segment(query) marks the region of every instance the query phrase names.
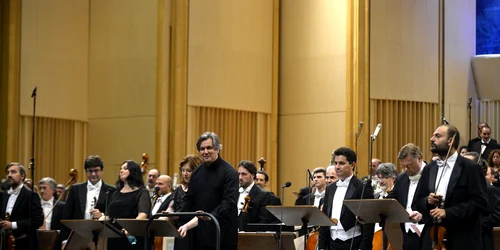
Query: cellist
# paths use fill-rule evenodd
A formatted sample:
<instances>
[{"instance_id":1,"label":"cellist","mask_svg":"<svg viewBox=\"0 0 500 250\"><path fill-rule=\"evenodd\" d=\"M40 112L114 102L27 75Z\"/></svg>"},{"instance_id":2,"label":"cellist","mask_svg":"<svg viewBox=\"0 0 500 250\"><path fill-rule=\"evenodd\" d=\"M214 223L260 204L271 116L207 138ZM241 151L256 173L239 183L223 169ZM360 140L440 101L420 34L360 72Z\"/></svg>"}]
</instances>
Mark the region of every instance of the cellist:
<instances>
[{"instance_id":1,"label":"cellist","mask_svg":"<svg viewBox=\"0 0 500 250\"><path fill-rule=\"evenodd\" d=\"M431 152L439 155L439 159L430 163L422 172L417 190L413 209L418 211L424 216L425 224L424 230L431 228L440 231L445 228L446 234L446 249L460 250L481 249L480 221L481 215L487 208L486 188L485 179L481 168L474 162L459 155L457 151L460 141L460 134L456 127L447 124L437 127L431 138ZM434 244L442 242L433 241Z\"/></svg>"}]
</instances>

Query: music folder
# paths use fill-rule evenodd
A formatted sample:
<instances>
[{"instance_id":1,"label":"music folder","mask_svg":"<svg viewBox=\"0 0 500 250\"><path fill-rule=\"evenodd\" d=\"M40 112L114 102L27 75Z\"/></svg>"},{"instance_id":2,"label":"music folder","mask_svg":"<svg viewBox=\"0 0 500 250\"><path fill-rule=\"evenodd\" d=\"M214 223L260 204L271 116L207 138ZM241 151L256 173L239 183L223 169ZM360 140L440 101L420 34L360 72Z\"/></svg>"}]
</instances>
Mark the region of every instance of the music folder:
<instances>
[{"instance_id":1,"label":"music folder","mask_svg":"<svg viewBox=\"0 0 500 250\"><path fill-rule=\"evenodd\" d=\"M281 220L282 217L282 223L288 226L297 226L301 225L308 224L316 226L333 226L337 224L333 223L329 217L316 207L311 205L298 205L296 206L266 206L266 209L272 213L275 217Z\"/></svg>"},{"instance_id":2,"label":"music folder","mask_svg":"<svg viewBox=\"0 0 500 250\"><path fill-rule=\"evenodd\" d=\"M153 220L150 227L150 231L151 235L157 236L170 237L179 237L179 233L175 227L167 220ZM147 219L117 219L117 222L124 228L125 228L130 235L142 237L145 233L146 227L149 220Z\"/></svg>"},{"instance_id":3,"label":"music folder","mask_svg":"<svg viewBox=\"0 0 500 250\"><path fill-rule=\"evenodd\" d=\"M385 226L384 230L393 250L402 249L402 234L400 226L400 223L410 222L409 214L401 204L396 199L355 199L351 200L344 200L343 203L350 211L367 223L378 223L384 221Z\"/></svg>"}]
</instances>

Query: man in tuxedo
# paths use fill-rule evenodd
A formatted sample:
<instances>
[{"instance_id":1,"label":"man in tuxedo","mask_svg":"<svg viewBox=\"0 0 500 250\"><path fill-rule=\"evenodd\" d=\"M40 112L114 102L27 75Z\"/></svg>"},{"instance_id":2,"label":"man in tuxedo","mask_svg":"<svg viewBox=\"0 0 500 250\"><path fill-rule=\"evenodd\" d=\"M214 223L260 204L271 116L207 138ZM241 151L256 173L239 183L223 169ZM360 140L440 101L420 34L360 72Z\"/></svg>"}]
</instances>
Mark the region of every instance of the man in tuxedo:
<instances>
[{"instance_id":1,"label":"man in tuxedo","mask_svg":"<svg viewBox=\"0 0 500 250\"><path fill-rule=\"evenodd\" d=\"M426 165L422 158L422 154L418 146L412 143L410 143L403 146L400 150L398 156L399 161L404 171L397 177L395 186L386 198L394 198L408 211L410 218L413 222L401 223L401 228L403 236L403 250L431 250L431 242L427 231L422 232L424 225L415 223L422 219L422 215L417 211L412 211L412 206L415 196L415 192L419 182L422 171Z\"/></svg>"},{"instance_id":2,"label":"man in tuxedo","mask_svg":"<svg viewBox=\"0 0 500 250\"><path fill-rule=\"evenodd\" d=\"M158 197L153 205L152 210L152 215L153 215L159 212L165 211L168 209L169 205L173 199L172 194L171 196L172 191L173 181L171 177L167 175L160 175L156 180L155 188L159 189L158 190Z\"/></svg>"},{"instance_id":3,"label":"man in tuxedo","mask_svg":"<svg viewBox=\"0 0 500 250\"><path fill-rule=\"evenodd\" d=\"M467 146L468 152L471 152L472 148L472 145L477 142L482 140L481 135L481 131L484 126L490 126L485 122L479 122L477 126L477 137L473 138L468 142ZM494 139L490 139L494 142L496 143L498 142Z\"/></svg>"},{"instance_id":4,"label":"man in tuxedo","mask_svg":"<svg viewBox=\"0 0 500 250\"><path fill-rule=\"evenodd\" d=\"M49 177L45 177L38 182L38 187L40 194L41 200L41 204L45 218L45 224L39 229L54 230L58 230L58 231L62 229L62 223L59 221L62 219L65 203L64 201L60 201L56 203L57 199L59 198L57 194L57 185L54 179ZM62 240L59 233L57 242L54 249L61 249L61 242Z\"/></svg>"},{"instance_id":5,"label":"man in tuxedo","mask_svg":"<svg viewBox=\"0 0 500 250\"><path fill-rule=\"evenodd\" d=\"M425 230L433 226L434 219L447 229L446 248L457 250L476 249L481 246L481 216L487 209L486 183L481 168L474 162L459 155L457 151L460 141L460 135L458 129L451 125L441 125L436 129L431 138L431 151L439 155L440 159L430 163L422 172L412 207L423 215L425 223Z\"/></svg>"},{"instance_id":6,"label":"man in tuxedo","mask_svg":"<svg viewBox=\"0 0 500 250\"><path fill-rule=\"evenodd\" d=\"M326 181L327 185L328 185L337 181L338 179L338 178L335 171L335 167L333 166L328 166L326 170Z\"/></svg>"},{"instance_id":7,"label":"man in tuxedo","mask_svg":"<svg viewBox=\"0 0 500 250\"><path fill-rule=\"evenodd\" d=\"M490 153L493 149L499 149L500 145L497 144L496 140L490 138L491 132L491 128L486 125L481 128L480 133L480 140L476 140L475 142L471 143L470 148L467 150L471 152L475 152L479 153L482 159L487 160Z\"/></svg>"},{"instance_id":8,"label":"man in tuxedo","mask_svg":"<svg viewBox=\"0 0 500 250\"><path fill-rule=\"evenodd\" d=\"M323 168L316 168L313 172L313 182L314 192L306 195L303 198L300 205L303 205L308 204L313 205L317 207L320 207L320 202L323 198L325 194L325 190L327 185L326 178L326 170Z\"/></svg>"},{"instance_id":9,"label":"man in tuxedo","mask_svg":"<svg viewBox=\"0 0 500 250\"><path fill-rule=\"evenodd\" d=\"M318 245L318 249L341 250L350 250L352 245L352 249L371 250L374 231L374 224L370 223L358 223L356 217L343 203L343 199L374 199L373 190L371 184L364 184L352 174L356 165L356 153L350 148L343 147L336 149L333 153L332 166L334 164L339 181L327 186L322 211L330 218L338 220L338 225L330 227L320 227Z\"/></svg>"},{"instance_id":10,"label":"man in tuxedo","mask_svg":"<svg viewBox=\"0 0 500 250\"><path fill-rule=\"evenodd\" d=\"M238 207L238 222L240 230L245 230L246 223L270 223L278 220L265 208L268 205L280 205L279 199L277 204L275 203L271 193L260 188L254 181L257 170L255 166L251 161L244 160L239 163L238 171L239 177L239 197L237 205ZM244 200L248 196L250 200ZM246 204L247 210L244 210Z\"/></svg>"},{"instance_id":11,"label":"man in tuxedo","mask_svg":"<svg viewBox=\"0 0 500 250\"><path fill-rule=\"evenodd\" d=\"M108 190L110 191L115 190L113 186L104 183L101 179L104 167L104 163L100 157L96 155L91 155L85 160L84 167L88 180L85 182L73 185L68 195L63 214L63 219L67 220L76 219L97 219L101 217L106 210L106 201L110 196ZM69 229L64 226L60 236L65 240L69 235ZM63 241L63 245L67 242L65 241Z\"/></svg>"},{"instance_id":12,"label":"man in tuxedo","mask_svg":"<svg viewBox=\"0 0 500 250\"><path fill-rule=\"evenodd\" d=\"M15 249L20 250L35 250L39 249L37 229L43 224L43 214L39 195L35 193L24 185L23 182L26 177L26 170L20 163L9 163L6 167L7 181L10 185L10 189L8 191L9 196L2 202L2 207L1 214L5 215L6 213L10 214L9 220L2 220L0 223L1 229L11 229L15 239Z\"/></svg>"}]
</instances>

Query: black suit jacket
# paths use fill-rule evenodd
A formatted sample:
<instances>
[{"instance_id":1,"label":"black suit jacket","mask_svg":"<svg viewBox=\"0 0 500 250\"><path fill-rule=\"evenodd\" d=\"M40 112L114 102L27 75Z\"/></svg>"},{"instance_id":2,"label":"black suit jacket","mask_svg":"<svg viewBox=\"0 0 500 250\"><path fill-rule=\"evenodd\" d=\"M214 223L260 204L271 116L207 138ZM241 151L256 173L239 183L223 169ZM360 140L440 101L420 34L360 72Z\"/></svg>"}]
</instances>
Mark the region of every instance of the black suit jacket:
<instances>
[{"instance_id":1,"label":"black suit jacket","mask_svg":"<svg viewBox=\"0 0 500 250\"><path fill-rule=\"evenodd\" d=\"M469 152L473 151L472 146L473 144L477 142L481 142L481 137L477 137L472 139L468 142L467 148ZM495 142L494 143L498 144L497 140L493 139L491 139L491 142Z\"/></svg>"},{"instance_id":2,"label":"black suit jacket","mask_svg":"<svg viewBox=\"0 0 500 250\"><path fill-rule=\"evenodd\" d=\"M246 223L270 223L278 221L265 207L268 205L281 205L281 202L277 201L273 198L271 193L262 189L255 184L250 191L249 195L250 197L250 202L248 205L248 212L244 217L242 212L238 217L239 226L244 222L241 220L246 220Z\"/></svg>"},{"instance_id":3,"label":"black suit jacket","mask_svg":"<svg viewBox=\"0 0 500 250\"><path fill-rule=\"evenodd\" d=\"M64 212L65 202L59 201L54 208L52 212L51 224L50 227L51 230L60 230L63 228L63 224L61 222L62 217ZM54 249L61 249L61 243L64 239L62 237L61 233L59 233L57 241ZM54 202L56 201L55 199Z\"/></svg>"},{"instance_id":4,"label":"black suit jacket","mask_svg":"<svg viewBox=\"0 0 500 250\"><path fill-rule=\"evenodd\" d=\"M447 189L444 205L446 216L441 223L447 230L447 249L461 250L474 249L481 245L481 236L480 231L481 216L487 207L486 186L484 175L478 164L466 158L457 155L456 161L452 171ZM435 192L435 185L437 181L438 164L434 161L424 168L417 189L415 197L416 200L411 208L418 211L424 216L425 228L430 228L433 224L433 220L428 213L436 207L428 205L427 200L428 195Z\"/></svg>"},{"instance_id":5,"label":"black suit jacket","mask_svg":"<svg viewBox=\"0 0 500 250\"><path fill-rule=\"evenodd\" d=\"M69 220L76 219L84 219L86 211L85 210L87 194L87 180L86 182L80 183L73 185L68 195L65 206L63 214L63 219ZM105 183L103 181L95 208L100 210L103 214L106 210L106 193L108 190L112 191L116 190L115 187ZM66 226L62 226L61 235L62 239L66 239L69 235L70 230ZM111 195L108 196L111 197Z\"/></svg>"},{"instance_id":6,"label":"black suit jacket","mask_svg":"<svg viewBox=\"0 0 500 250\"><path fill-rule=\"evenodd\" d=\"M349 183L344 199L360 199L363 192L363 199L374 199L372 185L364 185L360 180L353 176ZM358 224L362 229L361 240L361 245L355 249L371 250L374 231L374 223L369 223L362 225ZM334 196L337 189L336 183L327 186L322 210L330 219ZM342 225L345 231L347 231L355 226L356 222L355 215L343 204L339 221L343 224ZM331 239L330 227L320 227L318 246L319 249L328 249L330 239Z\"/></svg>"},{"instance_id":7,"label":"black suit jacket","mask_svg":"<svg viewBox=\"0 0 500 250\"><path fill-rule=\"evenodd\" d=\"M497 144L496 140L491 139L484 151L482 155L481 153L481 149L482 141L480 140L478 140L472 143L469 151L473 151L478 153L480 154L482 159L487 160L489 155L492 150L500 148L500 145Z\"/></svg>"},{"instance_id":8,"label":"black suit jacket","mask_svg":"<svg viewBox=\"0 0 500 250\"><path fill-rule=\"evenodd\" d=\"M23 186L17 198L10 216L10 221L17 223L17 229L12 231L16 239L15 243L16 245L15 249L26 249L35 250L39 249L37 229L43 225L44 216L39 195L33 192L29 189ZM5 215L7 203L8 203L8 195L2 195L4 201L2 205L1 215ZM31 204L31 215L30 212L30 202ZM21 236L25 235L25 237Z\"/></svg>"},{"instance_id":9,"label":"black suit jacket","mask_svg":"<svg viewBox=\"0 0 500 250\"><path fill-rule=\"evenodd\" d=\"M312 188L311 186L307 186L300 189L295 202L295 205L308 205L307 200L306 202L305 196L306 196L312 193Z\"/></svg>"},{"instance_id":10,"label":"black suit jacket","mask_svg":"<svg viewBox=\"0 0 500 250\"><path fill-rule=\"evenodd\" d=\"M173 199L174 197L173 198L173 193L171 193L162 203L159 208L157 212L158 213L163 212L161 211L166 211L168 209L169 205ZM152 209L154 206L154 204L152 204Z\"/></svg>"},{"instance_id":11,"label":"black suit jacket","mask_svg":"<svg viewBox=\"0 0 500 250\"><path fill-rule=\"evenodd\" d=\"M481 220L481 228L483 239L482 237L483 243L483 250L494 250L493 227L500 227L500 188L487 184L488 207L487 211Z\"/></svg>"}]
</instances>

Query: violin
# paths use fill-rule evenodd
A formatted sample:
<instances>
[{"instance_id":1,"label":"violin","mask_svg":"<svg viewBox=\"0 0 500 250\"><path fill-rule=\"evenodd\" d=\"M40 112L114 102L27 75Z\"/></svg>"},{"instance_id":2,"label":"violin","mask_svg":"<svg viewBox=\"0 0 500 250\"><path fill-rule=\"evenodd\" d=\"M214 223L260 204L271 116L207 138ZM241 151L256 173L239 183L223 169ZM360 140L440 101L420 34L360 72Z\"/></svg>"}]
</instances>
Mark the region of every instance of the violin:
<instances>
[{"instance_id":1,"label":"violin","mask_svg":"<svg viewBox=\"0 0 500 250\"><path fill-rule=\"evenodd\" d=\"M147 153L143 153L142 156L143 161L142 161L140 166L142 175L145 176L147 172L148 167L149 155Z\"/></svg>"},{"instance_id":2,"label":"violin","mask_svg":"<svg viewBox=\"0 0 500 250\"><path fill-rule=\"evenodd\" d=\"M1 249L4 250L15 250L15 237L13 234L11 229L2 229L1 232ZM10 214L8 213L5 214L5 219L3 220L9 221L10 219Z\"/></svg>"},{"instance_id":3,"label":"violin","mask_svg":"<svg viewBox=\"0 0 500 250\"><path fill-rule=\"evenodd\" d=\"M446 250L446 245L445 247L444 241L446 237L447 232L445 227L441 225L441 220L437 218L434 218L433 223L434 224L430 229L430 234L433 244L433 250ZM445 159L444 164L446 166L448 158L449 158L452 146L454 142L456 134L452 137L452 139L447 155ZM442 200L441 199L436 207L437 208L442 208L444 204ZM436 188L436 192L438 188L442 177L444 172L444 170L443 170L439 179Z\"/></svg>"}]
</instances>

